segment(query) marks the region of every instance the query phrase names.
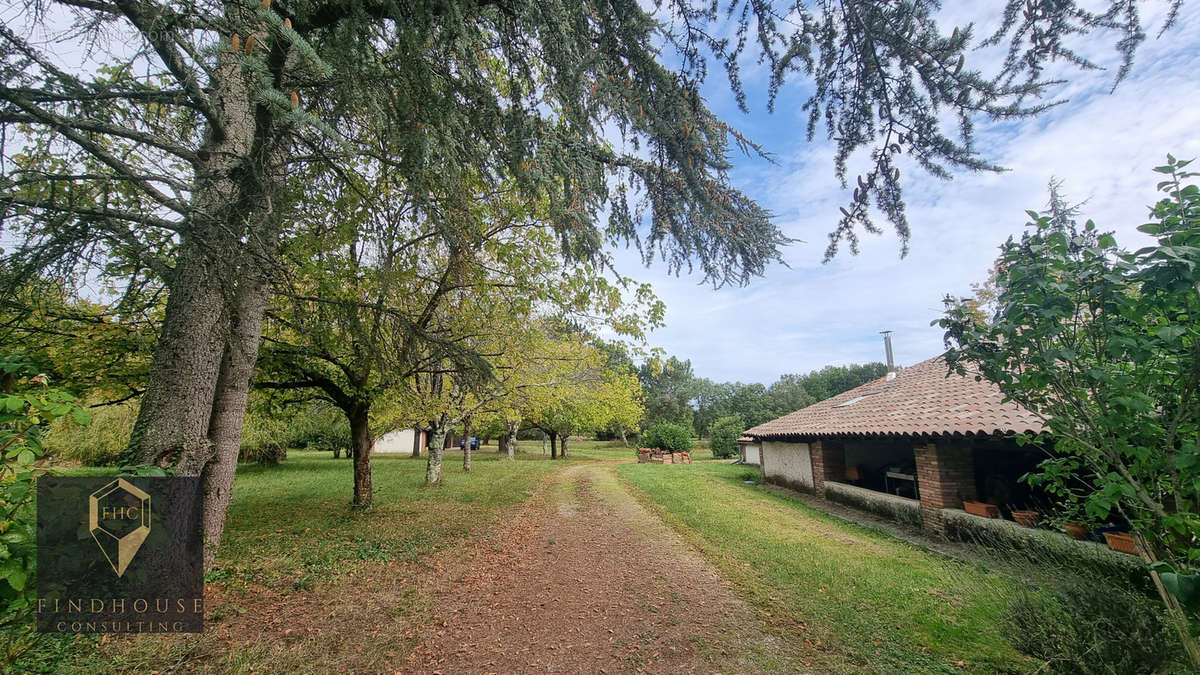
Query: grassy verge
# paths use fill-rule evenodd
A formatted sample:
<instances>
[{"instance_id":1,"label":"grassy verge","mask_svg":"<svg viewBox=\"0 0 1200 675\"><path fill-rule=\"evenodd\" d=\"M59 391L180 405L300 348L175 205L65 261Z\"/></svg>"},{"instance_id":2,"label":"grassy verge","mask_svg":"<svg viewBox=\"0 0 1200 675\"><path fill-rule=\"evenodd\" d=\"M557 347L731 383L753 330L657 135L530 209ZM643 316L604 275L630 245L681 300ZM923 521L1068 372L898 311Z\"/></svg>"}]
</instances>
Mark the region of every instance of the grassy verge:
<instances>
[{"instance_id":1,"label":"grassy verge","mask_svg":"<svg viewBox=\"0 0 1200 675\"><path fill-rule=\"evenodd\" d=\"M711 463L680 467L629 464L618 467L621 474L736 585L742 594L784 630L802 630L825 657L822 670L892 672L1016 672L1032 669L1028 659L1015 652L999 632L999 615L1019 584L1014 580L934 554L872 531L839 521L790 499L773 495L743 482L757 472L745 467Z\"/></svg>"}]
</instances>

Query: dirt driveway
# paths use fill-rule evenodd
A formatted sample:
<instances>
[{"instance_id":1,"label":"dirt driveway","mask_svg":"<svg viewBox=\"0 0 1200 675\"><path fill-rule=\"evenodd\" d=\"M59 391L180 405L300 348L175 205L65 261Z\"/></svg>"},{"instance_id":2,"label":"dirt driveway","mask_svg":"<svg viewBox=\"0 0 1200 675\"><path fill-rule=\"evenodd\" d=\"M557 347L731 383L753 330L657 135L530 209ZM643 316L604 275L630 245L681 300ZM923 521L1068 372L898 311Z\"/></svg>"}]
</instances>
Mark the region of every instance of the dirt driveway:
<instances>
[{"instance_id":1,"label":"dirt driveway","mask_svg":"<svg viewBox=\"0 0 1200 675\"><path fill-rule=\"evenodd\" d=\"M557 474L510 519L465 547L446 552L436 564L443 572L429 581L433 621L403 667L405 671L432 673L599 672L804 672L798 648L772 636L729 586L661 520L640 505L615 476L611 465L579 465Z\"/></svg>"}]
</instances>

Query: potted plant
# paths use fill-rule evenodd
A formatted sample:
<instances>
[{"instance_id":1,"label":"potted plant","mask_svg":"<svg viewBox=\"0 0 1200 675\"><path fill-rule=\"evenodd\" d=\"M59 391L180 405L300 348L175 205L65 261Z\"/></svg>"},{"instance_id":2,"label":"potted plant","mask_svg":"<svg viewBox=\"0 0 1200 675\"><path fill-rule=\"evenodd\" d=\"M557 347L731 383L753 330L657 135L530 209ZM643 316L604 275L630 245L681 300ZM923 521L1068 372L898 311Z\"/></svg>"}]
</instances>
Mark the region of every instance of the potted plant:
<instances>
[{"instance_id":1,"label":"potted plant","mask_svg":"<svg viewBox=\"0 0 1200 675\"><path fill-rule=\"evenodd\" d=\"M1137 555L1137 550L1135 541L1131 533L1125 532L1108 531L1103 533L1108 546L1112 550L1133 555Z\"/></svg>"},{"instance_id":2,"label":"potted plant","mask_svg":"<svg viewBox=\"0 0 1200 675\"><path fill-rule=\"evenodd\" d=\"M1040 515L1038 511L1034 510L1013 510L1012 513L1013 520L1021 526L1029 528L1036 528L1039 520Z\"/></svg>"},{"instance_id":3,"label":"potted plant","mask_svg":"<svg viewBox=\"0 0 1200 675\"><path fill-rule=\"evenodd\" d=\"M963 501L963 507L967 513L986 518L999 518L999 510L996 505L983 502L973 501Z\"/></svg>"},{"instance_id":4,"label":"potted plant","mask_svg":"<svg viewBox=\"0 0 1200 675\"><path fill-rule=\"evenodd\" d=\"M1076 540L1084 541L1090 539L1090 531L1089 527L1081 523L1072 521L1063 521L1063 527L1067 535Z\"/></svg>"}]
</instances>

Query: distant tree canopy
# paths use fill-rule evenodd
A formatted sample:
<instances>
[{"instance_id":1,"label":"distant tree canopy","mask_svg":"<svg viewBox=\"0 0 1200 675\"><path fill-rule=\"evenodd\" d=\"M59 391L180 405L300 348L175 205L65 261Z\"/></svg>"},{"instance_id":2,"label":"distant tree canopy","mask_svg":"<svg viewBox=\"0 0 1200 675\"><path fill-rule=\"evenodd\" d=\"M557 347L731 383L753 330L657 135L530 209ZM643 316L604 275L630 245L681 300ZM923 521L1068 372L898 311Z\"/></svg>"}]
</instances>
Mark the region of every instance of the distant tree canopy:
<instances>
[{"instance_id":1,"label":"distant tree canopy","mask_svg":"<svg viewBox=\"0 0 1200 675\"><path fill-rule=\"evenodd\" d=\"M886 365L878 362L859 365L829 366L804 374L785 374L768 387L759 383L717 382L695 376L690 361L669 357L657 369L652 361L643 364L638 372L645 396L646 415L642 425L643 430L661 423L674 423L690 428L699 436L708 436L712 425L719 418L736 416L748 428L776 418L884 376L887 371Z\"/></svg>"},{"instance_id":2,"label":"distant tree canopy","mask_svg":"<svg viewBox=\"0 0 1200 675\"><path fill-rule=\"evenodd\" d=\"M701 381L695 416L696 433L707 434L712 423L719 418L736 415L745 422L745 428L758 425L879 378L887 373L886 364L876 362L861 365L829 366L804 374L784 374L768 387L755 383L712 383L706 380Z\"/></svg>"}]
</instances>

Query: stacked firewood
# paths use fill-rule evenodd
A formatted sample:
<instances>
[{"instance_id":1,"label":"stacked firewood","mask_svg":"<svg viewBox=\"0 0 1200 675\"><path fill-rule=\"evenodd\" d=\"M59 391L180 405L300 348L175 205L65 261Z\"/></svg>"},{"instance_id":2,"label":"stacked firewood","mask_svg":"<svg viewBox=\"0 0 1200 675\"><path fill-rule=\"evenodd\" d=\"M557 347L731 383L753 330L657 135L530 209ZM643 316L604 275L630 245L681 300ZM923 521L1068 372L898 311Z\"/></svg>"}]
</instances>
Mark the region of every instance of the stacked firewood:
<instances>
[{"instance_id":1,"label":"stacked firewood","mask_svg":"<svg viewBox=\"0 0 1200 675\"><path fill-rule=\"evenodd\" d=\"M638 463L688 464L693 463L689 452L683 451L674 453L654 448L638 448Z\"/></svg>"}]
</instances>

